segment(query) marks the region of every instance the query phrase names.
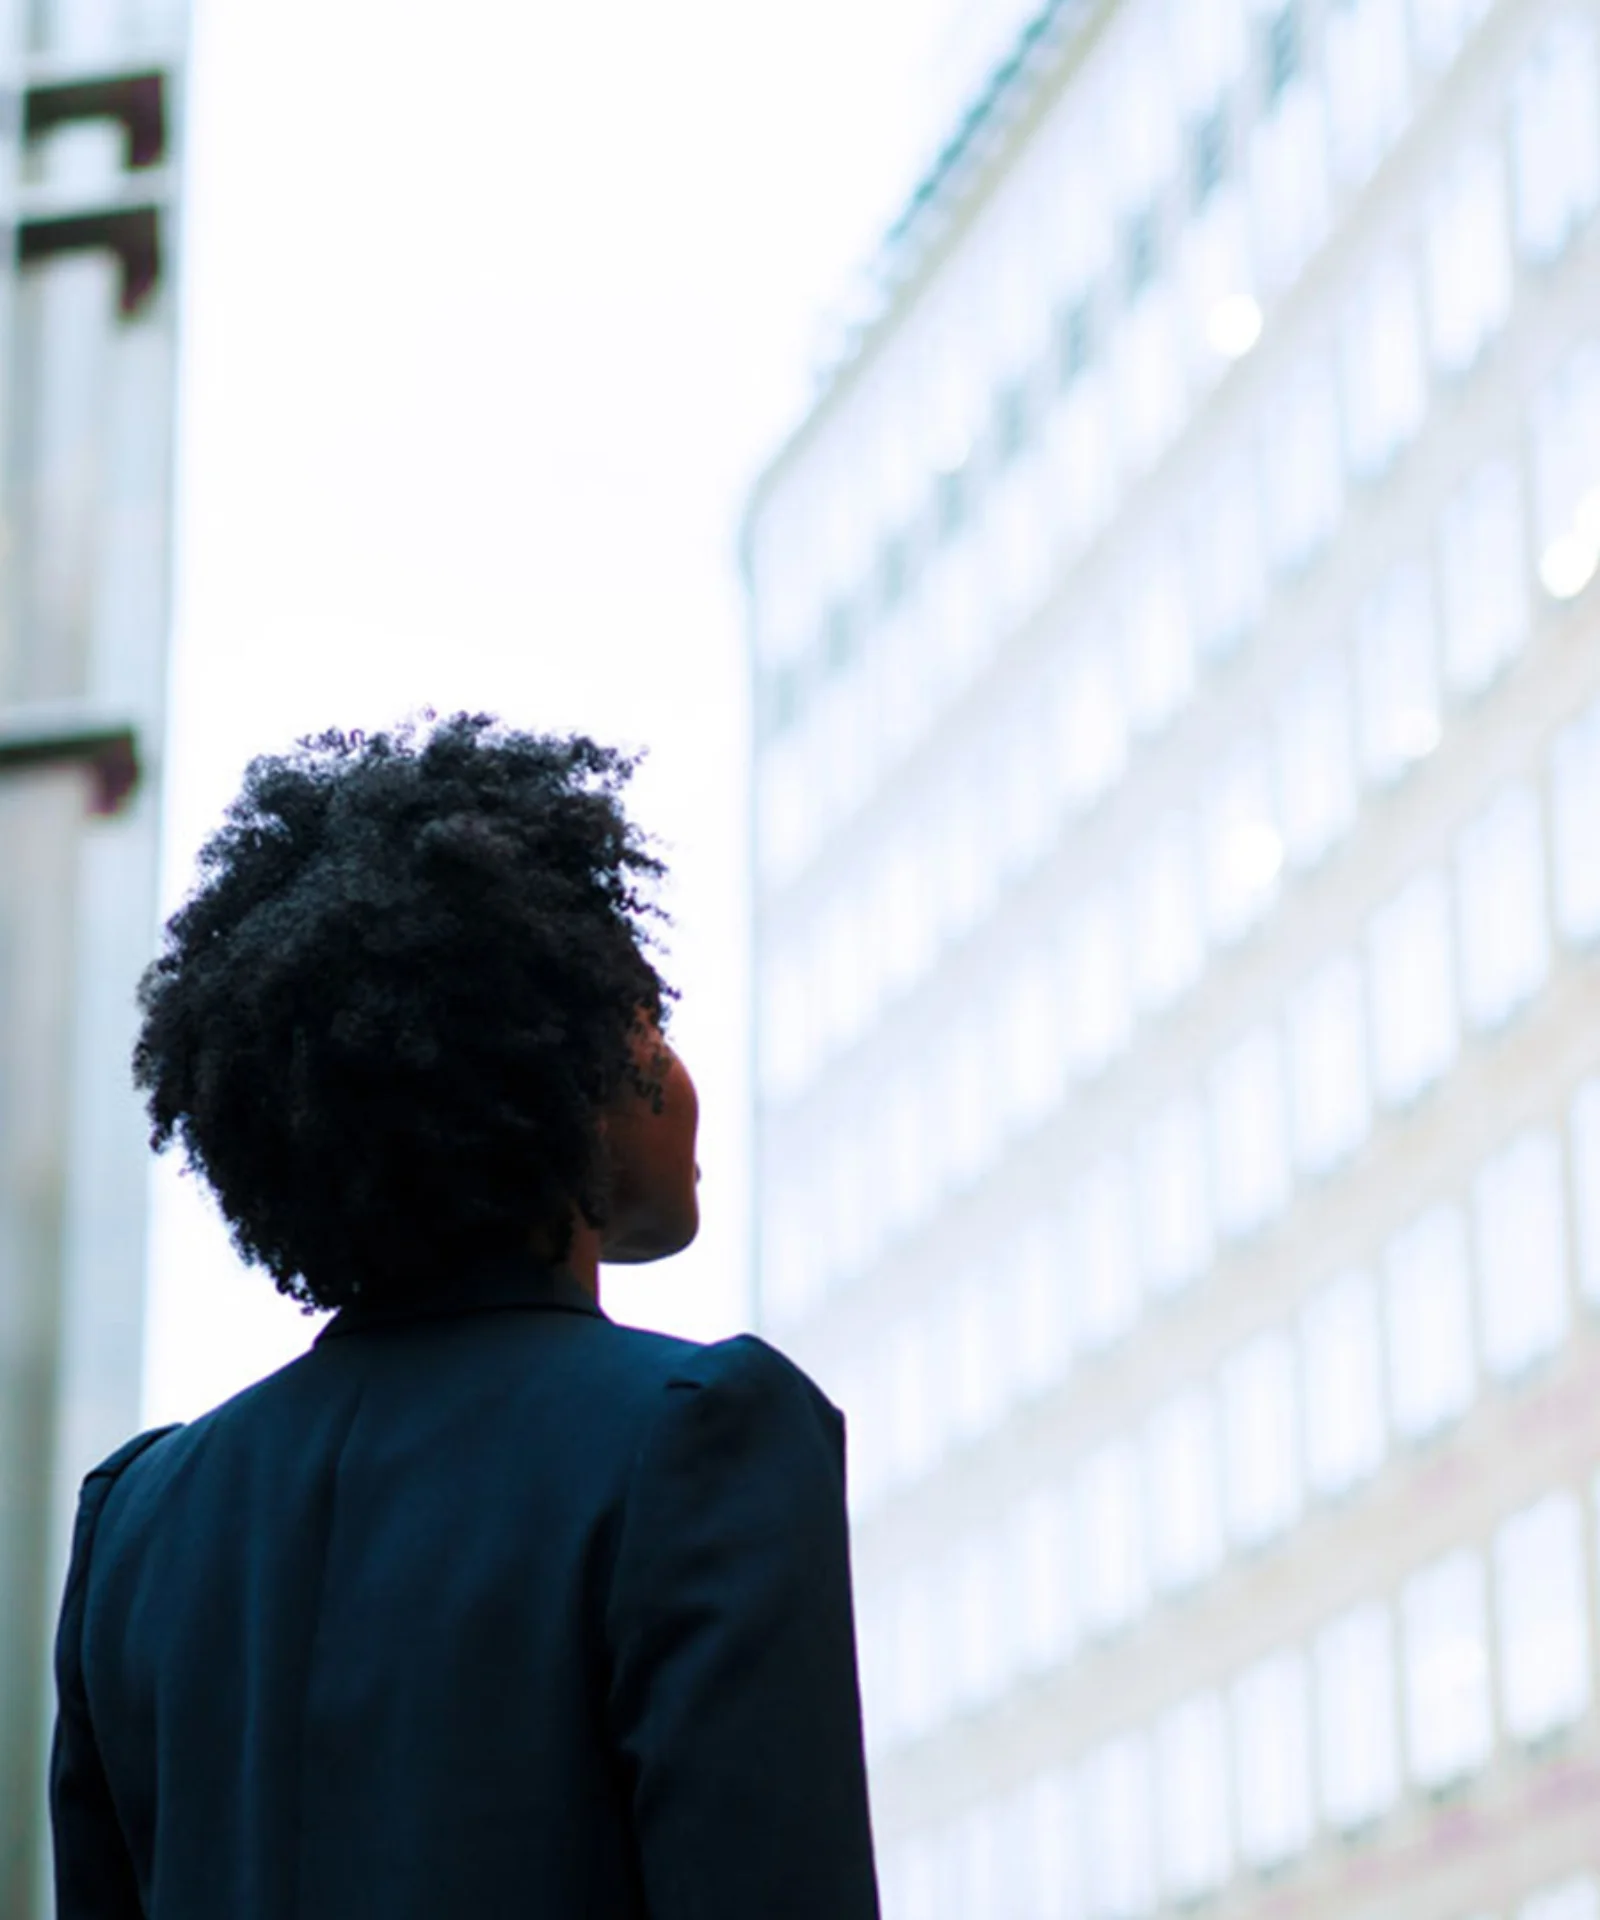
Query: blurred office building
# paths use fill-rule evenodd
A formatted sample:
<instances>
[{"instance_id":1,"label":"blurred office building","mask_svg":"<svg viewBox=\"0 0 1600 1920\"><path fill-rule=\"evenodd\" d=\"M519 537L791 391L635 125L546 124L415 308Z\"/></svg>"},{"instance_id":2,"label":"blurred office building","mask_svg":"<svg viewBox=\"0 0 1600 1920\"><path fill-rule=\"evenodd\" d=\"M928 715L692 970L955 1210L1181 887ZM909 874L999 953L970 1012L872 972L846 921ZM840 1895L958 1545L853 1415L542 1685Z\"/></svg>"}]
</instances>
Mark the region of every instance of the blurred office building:
<instances>
[{"instance_id":1,"label":"blurred office building","mask_svg":"<svg viewBox=\"0 0 1600 1920\"><path fill-rule=\"evenodd\" d=\"M184 26L182 5L41 0L6 14L0 76L14 109L0 138L0 193L10 250L0 262L0 1178L0 1913L21 1920L46 1912L42 1773L49 1730L48 1650L79 1476L138 1425L146 1226L145 1128L128 1079L135 980L153 945L157 895L157 791L166 650L174 344L174 120Z\"/></svg>"},{"instance_id":2,"label":"blurred office building","mask_svg":"<svg viewBox=\"0 0 1600 1920\"><path fill-rule=\"evenodd\" d=\"M1600 1859L1600 1525L1600 325L1600 0L1061 0L1032 20L919 189L879 260L878 303L755 492L746 529L757 690L760 1295L762 1321L847 1407L869 1750L889 1920L1133 1920L1183 1909L1372 1920L1595 1920Z\"/></svg>"}]
</instances>

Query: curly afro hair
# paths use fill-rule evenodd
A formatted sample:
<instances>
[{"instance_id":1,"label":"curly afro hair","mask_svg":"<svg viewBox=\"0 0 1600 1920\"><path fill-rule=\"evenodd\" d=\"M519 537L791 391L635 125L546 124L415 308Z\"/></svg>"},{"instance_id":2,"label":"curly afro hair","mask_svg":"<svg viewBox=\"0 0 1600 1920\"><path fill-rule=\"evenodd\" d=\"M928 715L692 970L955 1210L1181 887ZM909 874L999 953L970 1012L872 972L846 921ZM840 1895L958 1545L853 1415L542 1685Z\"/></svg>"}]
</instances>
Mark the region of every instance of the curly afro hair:
<instances>
[{"instance_id":1,"label":"curly afro hair","mask_svg":"<svg viewBox=\"0 0 1600 1920\"><path fill-rule=\"evenodd\" d=\"M238 1251L308 1309L447 1291L460 1263L544 1238L558 1256L566 1250L574 1202L597 1224L607 1208L597 1116L627 1080L660 1097L635 1064L635 1040L647 1020L663 1021L671 995L648 956L660 866L618 801L636 762L583 737L545 737L506 729L488 715L423 720L374 736L328 732L253 763L222 827L201 851L198 888L166 926L164 947L139 984L143 1024L133 1057L158 1152L176 1139L217 1197Z\"/></svg>"}]
</instances>

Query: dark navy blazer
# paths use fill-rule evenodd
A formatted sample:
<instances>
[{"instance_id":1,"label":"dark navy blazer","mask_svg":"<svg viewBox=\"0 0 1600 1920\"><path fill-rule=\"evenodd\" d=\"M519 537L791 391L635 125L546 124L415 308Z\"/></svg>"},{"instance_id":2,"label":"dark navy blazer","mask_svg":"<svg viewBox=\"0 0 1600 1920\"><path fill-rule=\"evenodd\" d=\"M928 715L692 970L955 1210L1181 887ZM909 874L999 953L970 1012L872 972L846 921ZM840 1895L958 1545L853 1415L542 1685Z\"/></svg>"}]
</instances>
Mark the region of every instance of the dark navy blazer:
<instances>
[{"instance_id":1,"label":"dark navy blazer","mask_svg":"<svg viewBox=\"0 0 1600 1920\"><path fill-rule=\"evenodd\" d=\"M613 1325L568 1275L517 1261L481 1275L448 1307L346 1309L303 1357L196 1422L134 1440L85 1481L57 1644L58 1715L52 1777L59 1920L874 1920L877 1909L863 1763L848 1571L841 1417L802 1373L754 1337L701 1347Z\"/></svg>"}]
</instances>

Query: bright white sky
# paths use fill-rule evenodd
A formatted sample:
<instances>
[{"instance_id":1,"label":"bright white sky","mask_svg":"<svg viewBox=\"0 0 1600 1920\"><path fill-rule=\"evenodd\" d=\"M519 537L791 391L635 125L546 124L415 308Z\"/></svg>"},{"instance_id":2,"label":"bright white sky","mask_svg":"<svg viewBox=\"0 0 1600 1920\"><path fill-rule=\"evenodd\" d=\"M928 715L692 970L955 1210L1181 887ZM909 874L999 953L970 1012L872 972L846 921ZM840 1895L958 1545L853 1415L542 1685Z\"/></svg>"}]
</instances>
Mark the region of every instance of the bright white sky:
<instances>
[{"instance_id":1,"label":"bright white sky","mask_svg":"<svg viewBox=\"0 0 1600 1920\"><path fill-rule=\"evenodd\" d=\"M616 1316L717 1338L746 1319L746 689L734 537L745 485L802 406L821 312L895 211L931 138L932 49L952 0L689 0L683 4L401 0L199 0L190 111L178 622L169 785L168 904L174 903L248 756L329 724L375 728L419 705L485 707L531 728L574 728L651 750L634 809L673 861L674 973L685 994L674 1032L702 1087L705 1227L699 1245L668 1267L607 1275L605 1301ZM145 1420L196 1413L300 1349L314 1330L257 1275L243 1274L191 1182L158 1177Z\"/></svg>"}]
</instances>

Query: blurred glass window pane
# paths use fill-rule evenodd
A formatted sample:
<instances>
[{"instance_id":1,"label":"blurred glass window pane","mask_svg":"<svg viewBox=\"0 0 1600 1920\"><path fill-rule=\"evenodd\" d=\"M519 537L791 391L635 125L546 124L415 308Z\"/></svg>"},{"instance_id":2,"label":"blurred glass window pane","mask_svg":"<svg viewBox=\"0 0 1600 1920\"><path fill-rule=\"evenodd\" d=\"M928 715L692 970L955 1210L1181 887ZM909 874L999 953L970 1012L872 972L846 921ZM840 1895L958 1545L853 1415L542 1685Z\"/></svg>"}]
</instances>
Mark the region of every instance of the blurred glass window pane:
<instances>
[{"instance_id":1,"label":"blurred glass window pane","mask_svg":"<svg viewBox=\"0 0 1600 1920\"><path fill-rule=\"evenodd\" d=\"M1293 1345L1285 1333L1271 1332L1256 1336L1233 1354L1221 1369L1225 1503L1229 1537L1242 1547L1257 1546L1285 1531L1299 1515L1300 1501L1299 1421Z\"/></svg>"},{"instance_id":2,"label":"blurred glass window pane","mask_svg":"<svg viewBox=\"0 0 1600 1920\"><path fill-rule=\"evenodd\" d=\"M1226 103L1216 103L1194 129L1196 192L1204 185L1205 197L1183 231L1180 257L1186 338L1182 343L1196 387L1201 392L1213 385L1229 365L1250 353L1260 336L1263 318L1259 296L1249 203L1241 184L1221 178L1221 171L1230 164L1231 123Z\"/></svg>"},{"instance_id":3,"label":"blurred glass window pane","mask_svg":"<svg viewBox=\"0 0 1600 1920\"><path fill-rule=\"evenodd\" d=\"M1205 951L1198 852L1192 821L1187 814L1172 814L1162 821L1151 836L1135 850L1131 863L1130 904L1132 919L1132 987L1138 1006L1152 1013L1164 1010L1197 981L1204 966Z\"/></svg>"},{"instance_id":4,"label":"blurred glass window pane","mask_svg":"<svg viewBox=\"0 0 1600 1920\"><path fill-rule=\"evenodd\" d=\"M1415 1575L1404 1587L1401 1601L1406 1739L1411 1775L1425 1789L1439 1790L1472 1773L1489 1758L1493 1737L1490 1699L1484 1566L1479 1554L1462 1548Z\"/></svg>"},{"instance_id":5,"label":"blurred glass window pane","mask_svg":"<svg viewBox=\"0 0 1600 1920\"><path fill-rule=\"evenodd\" d=\"M1169 550L1149 554L1130 587L1123 627L1127 709L1131 726L1145 736L1160 732L1189 700L1194 682L1193 642L1182 580Z\"/></svg>"},{"instance_id":6,"label":"blurred glass window pane","mask_svg":"<svg viewBox=\"0 0 1600 1920\"><path fill-rule=\"evenodd\" d=\"M1506 789L1462 834L1457 861L1463 1011L1471 1024L1479 1029L1497 1027L1541 988L1548 968L1548 927L1544 872L1544 845L1538 797L1530 786L1518 785Z\"/></svg>"},{"instance_id":7,"label":"blurred glass window pane","mask_svg":"<svg viewBox=\"0 0 1600 1920\"><path fill-rule=\"evenodd\" d=\"M1014 1246L1013 1275L1015 1361L1019 1387L1026 1393L1046 1392L1064 1377L1071 1365L1073 1340L1073 1277L1068 1267L1060 1214L1051 1206L1038 1210L1024 1225Z\"/></svg>"},{"instance_id":8,"label":"blurred glass window pane","mask_svg":"<svg viewBox=\"0 0 1600 1920\"><path fill-rule=\"evenodd\" d=\"M1480 1317L1484 1365L1500 1378L1513 1377L1563 1342L1569 1322L1565 1212L1560 1148L1555 1134L1539 1128L1523 1132L1483 1167L1475 1182L1474 1205L1480 1285Z\"/></svg>"},{"instance_id":9,"label":"blurred glass window pane","mask_svg":"<svg viewBox=\"0 0 1600 1920\"><path fill-rule=\"evenodd\" d=\"M947 1649L940 1649L945 1623L939 1617L936 1588L925 1565L908 1568L900 1577L893 1604L893 1630L890 1642L894 1657L889 1693L893 1703L891 1719L895 1739L915 1739L935 1725L943 1712L943 1675L947 1667Z\"/></svg>"},{"instance_id":10,"label":"blurred glass window pane","mask_svg":"<svg viewBox=\"0 0 1600 1920\"><path fill-rule=\"evenodd\" d=\"M1584 1297L1592 1306L1600 1306L1600 1078L1591 1077L1582 1083L1573 1101L1570 1124L1579 1283Z\"/></svg>"},{"instance_id":11,"label":"blurred glass window pane","mask_svg":"<svg viewBox=\"0 0 1600 1920\"><path fill-rule=\"evenodd\" d=\"M1359 186L1368 178L1406 125L1410 109L1409 64L1405 10L1401 0L1334 0L1327 17L1325 52L1330 105L1330 134L1336 172L1349 186Z\"/></svg>"},{"instance_id":12,"label":"blurred glass window pane","mask_svg":"<svg viewBox=\"0 0 1600 1920\"><path fill-rule=\"evenodd\" d=\"M1343 508L1339 411L1332 375L1327 366L1314 362L1299 367L1280 391L1263 439L1269 548L1272 564L1281 572L1291 573L1303 568L1334 534Z\"/></svg>"},{"instance_id":13,"label":"blurred glass window pane","mask_svg":"<svg viewBox=\"0 0 1600 1920\"><path fill-rule=\"evenodd\" d=\"M1386 1445L1382 1343L1377 1289L1370 1275L1351 1271L1325 1286L1309 1300L1301 1319L1301 1376L1305 1384L1307 1476L1310 1487L1324 1497L1337 1497L1371 1476L1381 1465Z\"/></svg>"},{"instance_id":14,"label":"blurred glass window pane","mask_svg":"<svg viewBox=\"0 0 1600 1920\"><path fill-rule=\"evenodd\" d=\"M1569 8L1550 23L1515 75L1512 88L1512 141L1518 238L1524 253L1534 260L1548 260L1557 255L1600 198L1600 125L1597 121L1597 78L1594 24Z\"/></svg>"},{"instance_id":15,"label":"blurred glass window pane","mask_svg":"<svg viewBox=\"0 0 1600 1920\"><path fill-rule=\"evenodd\" d=\"M1221 455L1208 471L1207 484L1194 508L1186 542L1190 599L1197 652L1208 663L1232 655L1250 632L1260 615L1265 595L1265 583L1257 473L1247 454Z\"/></svg>"},{"instance_id":16,"label":"blurred glass window pane","mask_svg":"<svg viewBox=\"0 0 1600 1920\"><path fill-rule=\"evenodd\" d=\"M1374 274L1359 292L1346 315L1343 338L1343 364L1347 453L1353 474L1366 480L1381 474L1421 427L1426 401L1426 384L1416 286L1410 268L1396 259Z\"/></svg>"},{"instance_id":17,"label":"blurred glass window pane","mask_svg":"<svg viewBox=\"0 0 1600 1920\"><path fill-rule=\"evenodd\" d=\"M1319 1635L1315 1649L1319 1766L1323 1813L1335 1829L1346 1834L1361 1831L1391 1807L1399 1793L1398 1694L1391 1619L1387 1607L1371 1602L1337 1618Z\"/></svg>"},{"instance_id":18,"label":"blurred glass window pane","mask_svg":"<svg viewBox=\"0 0 1600 1920\"><path fill-rule=\"evenodd\" d=\"M1032 1489L1014 1509L1009 1560L1016 1662L1024 1672L1039 1673L1060 1664L1072 1650L1076 1632L1072 1571L1071 1508L1062 1489L1048 1485Z\"/></svg>"},{"instance_id":19,"label":"blurred glass window pane","mask_svg":"<svg viewBox=\"0 0 1600 1920\"><path fill-rule=\"evenodd\" d=\"M1460 699L1480 693L1524 649L1528 628L1528 591L1521 488L1516 468L1500 459L1478 468L1447 502L1441 527L1444 671L1449 690Z\"/></svg>"},{"instance_id":20,"label":"blurred glass window pane","mask_svg":"<svg viewBox=\"0 0 1600 1920\"><path fill-rule=\"evenodd\" d=\"M1103 1445L1085 1459L1075 1478L1073 1494L1079 1621L1085 1636L1098 1637L1119 1631L1142 1613L1147 1603L1146 1557L1141 1508L1138 1454L1131 1442L1117 1441Z\"/></svg>"},{"instance_id":21,"label":"blurred glass window pane","mask_svg":"<svg viewBox=\"0 0 1600 1920\"><path fill-rule=\"evenodd\" d=\"M1250 185L1256 242L1264 280L1271 289L1293 282L1326 233L1329 198L1326 116L1318 89L1303 77L1284 86L1252 133L1250 152ZM1292 14L1292 8L1283 8L1279 16Z\"/></svg>"},{"instance_id":22,"label":"blurred glass window pane","mask_svg":"<svg viewBox=\"0 0 1600 1920\"><path fill-rule=\"evenodd\" d=\"M1396 1432L1409 1439L1420 1440L1462 1414L1470 1404L1477 1385L1465 1225L1457 1207L1441 1205L1431 1208L1390 1242L1386 1251L1386 1325L1391 1413Z\"/></svg>"},{"instance_id":23,"label":"blurred glass window pane","mask_svg":"<svg viewBox=\"0 0 1600 1920\"><path fill-rule=\"evenodd\" d=\"M1009 1651L1002 1634L1004 1592L997 1540L987 1528L970 1532L956 1549L949 1566L952 1641L946 1651L952 1666L953 1705L964 1711L978 1710L994 1697L1003 1683Z\"/></svg>"},{"instance_id":24,"label":"blurred glass window pane","mask_svg":"<svg viewBox=\"0 0 1600 1920\"><path fill-rule=\"evenodd\" d=\"M1101 1920L1143 1920L1155 1907L1152 1787L1148 1740L1142 1735L1126 1735L1095 1751L1083 1765L1082 1784L1089 1912Z\"/></svg>"},{"instance_id":25,"label":"blurred glass window pane","mask_svg":"<svg viewBox=\"0 0 1600 1920\"><path fill-rule=\"evenodd\" d=\"M1434 606L1428 569L1415 561L1396 568L1362 604L1357 612L1357 673L1363 762L1368 779L1381 786L1394 782L1438 745L1441 730Z\"/></svg>"},{"instance_id":26,"label":"blurred glass window pane","mask_svg":"<svg viewBox=\"0 0 1600 1920\"><path fill-rule=\"evenodd\" d=\"M1068 1070L1074 1078L1092 1077L1125 1048L1130 1036L1132 1019L1126 932L1120 894L1106 885L1074 905L1064 932L1064 986L1060 1023Z\"/></svg>"},{"instance_id":27,"label":"blurred glass window pane","mask_svg":"<svg viewBox=\"0 0 1600 1920\"><path fill-rule=\"evenodd\" d=\"M1521 1903L1516 1910L1516 1920L1600 1920L1600 1886L1591 1874L1579 1874L1567 1880L1539 1890Z\"/></svg>"},{"instance_id":28,"label":"blurred glass window pane","mask_svg":"<svg viewBox=\"0 0 1600 1920\"><path fill-rule=\"evenodd\" d=\"M1097 641L1077 645L1062 663L1054 681L1055 749L1065 802L1078 812L1097 802L1121 775L1126 759L1126 721L1111 649Z\"/></svg>"},{"instance_id":29,"label":"blurred glass window pane","mask_svg":"<svg viewBox=\"0 0 1600 1920\"><path fill-rule=\"evenodd\" d=\"M1494 0L1412 0L1413 23L1419 55L1424 64L1437 71L1449 65L1492 6Z\"/></svg>"},{"instance_id":30,"label":"blurred glass window pane","mask_svg":"<svg viewBox=\"0 0 1600 1920\"><path fill-rule=\"evenodd\" d=\"M1263 1871L1281 1866L1303 1850L1311 1840L1313 1821L1309 1709L1305 1658L1298 1652L1284 1651L1254 1665L1233 1685L1230 1702L1233 1734L1235 1800L1240 1854L1249 1865Z\"/></svg>"},{"instance_id":31,"label":"blurred glass window pane","mask_svg":"<svg viewBox=\"0 0 1600 1920\"><path fill-rule=\"evenodd\" d=\"M1183 359L1178 350L1176 304L1170 285L1161 279L1144 287L1130 308L1123 313L1113 336L1112 356L1125 471L1132 477L1145 471L1171 442L1183 423L1186 398L1183 381Z\"/></svg>"},{"instance_id":32,"label":"blurred glass window pane","mask_svg":"<svg viewBox=\"0 0 1600 1920\"><path fill-rule=\"evenodd\" d=\"M1210 1692L1184 1702L1164 1715L1156 1729L1157 1800L1162 1889L1168 1900L1182 1907L1221 1888L1228 1879L1232 1866L1231 1816L1228 1798L1227 1725L1221 1697Z\"/></svg>"},{"instance_id":33,"label":"blurred glass window pane","mask_svg":"<svg viewBox=\"0 0 1600 1920\"><path fill-rule=\"evenodd\" d=\"M1067 1062L1059 1040L1059 985L1053 948L1042 938L1018 941L1020 950L1012 961L1000 995L998 1076L1001 1104L1011 1127L1029 1128L1039 1123L1053 1110L1064 1090Z\"/></svg>"},{"instance_id":34,"label":"blurred glass window pane","mask_svg":"<svg viewBox=\"0 0 1600 1920\"><path fill-rule=\"evenodd\" d=\"M1354 957L1338 956L1325 962L1293 998L1289 1013L1290 1065L1295 1148L1301 1166L1311 1173L1323 1173L1349 1156L1365 1140L1369 1126L1369 1097L1364 990L1360 965Z\"/></svg>"},{"instance_id":35,"label":"blurred glass window pane","mask_svg":"<svg viewBox=\"0 0 1600 1920\"><path fill-rule=\"evenodd\" d=\"M1146 1287L1157 1296L1172 1295L1201 1276L1211 1261L1212 1235L1207 1171L1204 1109L1197 1098L1184 1094L1168 1102L1148 1123L1140 1138L1138 1158L1138 1224L1141 1266Z\"/></svg>"},{"instance_id":36,"label":"blurred glass window pane","mask_svg":"<svg viewBox=\"0 0 1600 1920\"><path fill-rule=\"evenodd\" d=\"M1502 1523L1494 1538L1494 1557L1502 1706L1506 1730L1519 1741L1535 1743L1579 1719L1587 1710L1591 1696L1590 1644L1582 1510L1572 1493L1555 1492Z\"/></svg>"},{"instance_id":37,"label":"blurred glass window pane","mask_svg":"<svg viewBox=\"0 0 1600 1920\"><path fill-rule=\"evenodd\" d=\"M936 1367L933 1330L926 1307L898 1319L889 1337L888 1381L888 1448L894 1476L902 1481L912 1481L926 1471L936 1457L940 1440L934 1378Z\"/></svg>"},{"instance_id":38,"label":"blurred glass window pane","mask_svg":"<svg viewBox=\"0 0 1600 1920\"><path fill-rule=\"evenodd\" d=\"M1238 1043L1219 1061L1212 1075L1212 1131L1217 1219L1224 1236L1238 1239L1258 1230L1287 1204L1290 1182L1281 1048L1275 1031L1263 1027Z\"/></svg>"},{"instance_id":39,"label":"blurred glass window pane","mask_svg":"<svg viewBox=\"0 0 1600 1920\"><path fill-rule=\"evenodd\" d=\"M1600 832L1595 829L1600 817L1600 705L1597 701L1558 734L1553 752L1553 854L1556 913L1562 934L1573 943L1586 945L1600 936Z\"/></svg>"},{"instance_id":40,"label":"blurred glass window pane","mask_svg":"<svg viewBox=\"0 0 1600 1920\"><path fill-rule=\"evenodd\" d=\"M1470 148L1452 167L1433 204L1426 235L1429 330L1435 362L1447 374L1460 375L1472 366L1487 340L1499 331L1509 314L1513 285L1505 168L1498 142L1482 141Z\"/></svg>"},{"instance_id":41,"label":"blurred glass window pane","mask_svg":"<svg viewBox=\"0 0 1600 1920\"><path fill-rule=\"evenodd\" d=\"M1193 1386L1167 1401L1153 1412L1146 1433L1146 1460L1149 1497L1151 1574L1159 1590L1178 1593L1199 1582L1219 1566L1223 1557L1218 1426L1213 1399L1207 1389Z\"/></svg>"},{"instance_id":42,"label":"blurred glass window pane","mask_svg":"<svg viewBox=\"0 0 1600 1920\"><path fill-rule=\"evenodd\" d=\"M1291 684L1280 713L1277 758L1285 848L1289 861L1298 868L1313 867L1353 824L1357 808L1351 690L1343 658L1330 652L1314 662Z\"/></svg>"},{"instance_id":43,"label":"blurred glass window pane","mask_svg":"<svg viewBox=\"0 0 1600 1920\"><path fill-rule=\"evenodd\" d=\"M1213 776L1204 802L1205 862L1208 921L1213 939L1221 946L1235 941L1263 915L1277 894L1284 852L1272 790L1271 763L1262 743L1252 743L1236 751Z\"/></svg>"},{"instance_id":44,"label":"blurred glass window pane","mask_svg":"<svg viewBox=\"0 0 1600 1920\"><path fill-rule=\"evenodd\" d=\"M1407 1104L1442 1075L1453 1062L1458 1044L1449 893L1442 875L1430 871L1415 878L1398 897L1374 916L1368 935L1375 1084L1381 1102L1391 1107Z\"/></svg>"},{"instance_id":45,"label":"blurred glass window pane","mask_svg":"<svg viewBox=\"0 0 1600 1920\"><path fill-rule=\"evenodd\" d=\"M1548 593L1561 600L1573 598L1592 578L1600 550L1600 347L1590 345L1569 356L1535 392L1532 409L1536 531L1540 580Z\"/></svg>"},{"instance_id":46,"label":"blurred glass window pane","mask_svg":"<svg viewBox=\"0 0 1600 1920\"><path fill-rule=\"evenodd\" d=\"M1139 1315L1141 1293L1136 1252L1133 1180L1129 1161L1122 1155L1105 1155L1092 1164L1071 1189L1067 1219L1069 1254L1068 1268L1076 1285L1075 1322L1076 1345L1089 1352L1104 1348L1129 1332Z\"/></svg>"},{"instance_id":47,"label":"blurred glass window pane","mask_svg":"<svg viewBox=\"0 0 1600 1920\"><path fill-rule=\"evenodd\" d=\"M1013 1803L1006 1882L1008 1905L1001 1911L1025 1920L1084 1920L1084 1862L1077 1783L1066 1770L1055 1768L1033 1779Z\"/></svg>"},{"instance_id":48,"label":"blurred glass window pane","mask_svg":"<svg viewBox=\"0 0 1600 1920\"><path fill-rule=\"evenodd\" d=\"M950 1437L959 1443L976 1439L994 1425L1005 1403L1011 1330L998 1324L1001 1295L984 1271L951 1284L935 1297L935 1336L937 1341L941 1400Z\"/></svg>"},{"instance_id":49,"label":"blurred glass window pane","mask_svg":"<svg viewBox=\"0 0 1600 1920\"><path fill-rule=\"evenodd\" d=\"M949 1831L946 1842L943 1896L946 1911L953 1915L995 1912L1002 1871L1001 1839L997 1809L991 1803L983 1803L961 1815Z\"/></svg>"},{"instance_id":50,"label":"blurred glass window pane","mask_svg":"<svg viewBox=\"0 0 1600 1920\"><path fill-rule=\"evenodd\" d=\"M1060 564L1064 564L1097 532L1109 513L1115 497L1117 472L1112 444L1112 420L1109 381L1105 369L1091 364L1081 370L1055 407L1046 442L1045 462L1057 508L1057 525L1061 545Z\"/></svg>"}]
</instances>

